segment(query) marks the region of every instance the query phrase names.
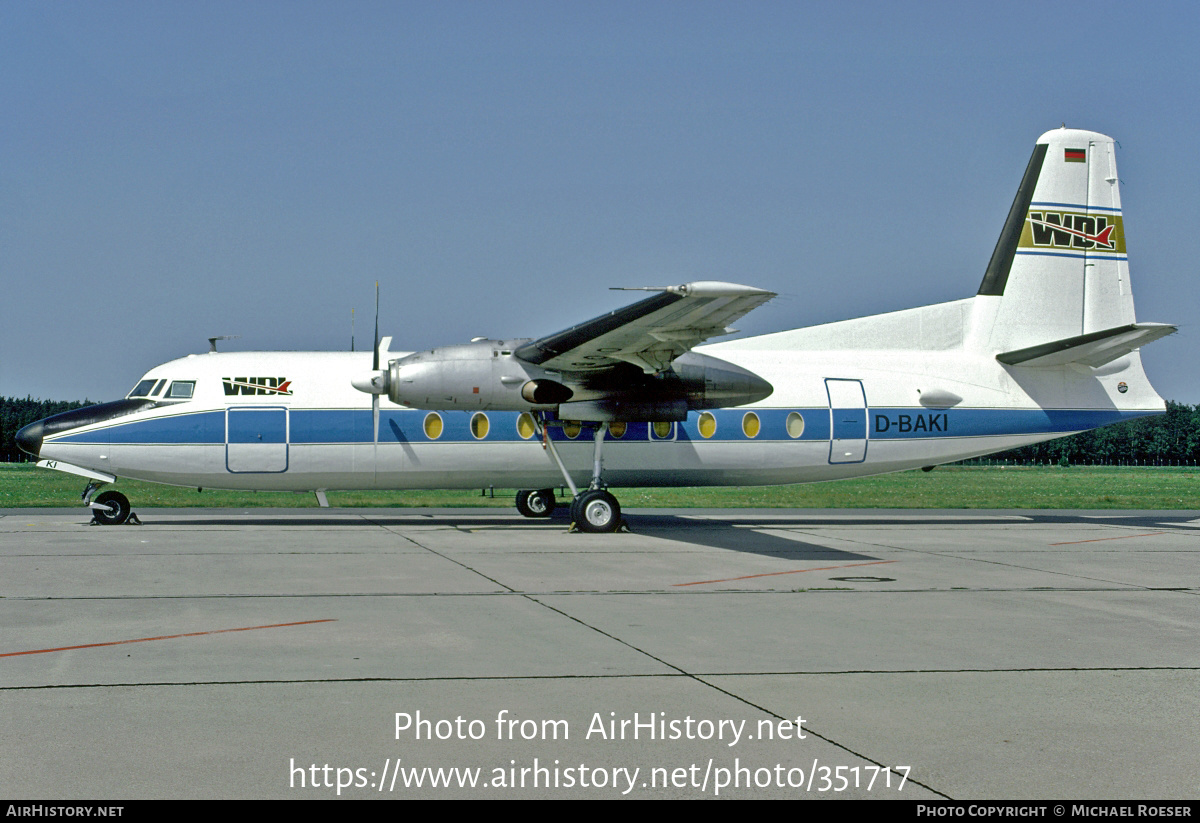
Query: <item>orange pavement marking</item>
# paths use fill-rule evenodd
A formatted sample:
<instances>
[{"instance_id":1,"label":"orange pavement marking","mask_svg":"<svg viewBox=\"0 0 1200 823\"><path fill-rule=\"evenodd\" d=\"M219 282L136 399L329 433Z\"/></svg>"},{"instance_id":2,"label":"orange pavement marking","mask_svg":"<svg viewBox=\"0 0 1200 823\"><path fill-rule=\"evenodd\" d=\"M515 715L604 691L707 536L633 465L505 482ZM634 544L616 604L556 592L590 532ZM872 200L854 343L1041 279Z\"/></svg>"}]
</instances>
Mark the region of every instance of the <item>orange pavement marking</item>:
<instances>
[{"instance_id":1,"label":"orange pavement marking","mask_svg":"<svg viewBox=\"0 0 1200 823\"><path fill-rule=\"evenodd\" d=\"M1119 536L1075 541L1068 541L1049 544L1053 546L1062 545L1067 545L1091 542L1098 542L1107 540L1124 539L1136 537L1141 537L1162 535L1168 533L1162 532L1150 533L1134 535L1123 535Z\"/></svg>"},{"instance_id":2,"label":"orange pavement marking","mask_svg":"<svg viewBox=\"0 0 1200 823\"><path fill-rule=\"evenodd\" d=\"M217 630L141 638L54 648L4 653L0 653L0 657L4 657L64 651L109 646L158 640L200 636L214 634L304 625L327 622L337 622L333 619L314 620Z\"/></svg>"}]
</instances>

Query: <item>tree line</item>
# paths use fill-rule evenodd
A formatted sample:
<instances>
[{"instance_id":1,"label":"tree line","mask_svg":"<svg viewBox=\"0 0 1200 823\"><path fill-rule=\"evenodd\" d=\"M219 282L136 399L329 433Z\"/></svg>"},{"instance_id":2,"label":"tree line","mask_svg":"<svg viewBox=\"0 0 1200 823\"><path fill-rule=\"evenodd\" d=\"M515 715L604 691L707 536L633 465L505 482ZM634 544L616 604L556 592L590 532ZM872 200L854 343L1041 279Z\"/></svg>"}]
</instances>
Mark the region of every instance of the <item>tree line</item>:
<instances>
[{"instance_id":1,"label":"tree line","mask_svg":"<svg viewBox=\"0 0 1200 823\"><path fill-rule=\"evenodd\" d=\"M1166 414L1142 418L992 455L985 460L1066 465L1117 464L1140 465L1197 465L1200 461L1200 405L1191 406L1168 401ZM25 425L48 416L92 404L89 400L71 402L38 400L31 398L0 397L0 462L18 462L29 459L15 445L15 433Z\"/></svg>"},{"instance_id":2,"label":"tree line","mask_svg":"<svg viewBox=\"0 0 1200 823\"><path fill-rule=\"evenodd\" d=\"M31 397L21 398L0 396L0 462L19 462L30 458L18 449L15 442L15 436L18 430L29 423L62 412L93 404L90 400L68 402L62 401L36 400Z\"/></svg>"},{"instance_id":3,"label":"tree line","mask_svg":"<svg viewBox=\"0 0 1200 823\"><path fill-rule=\"evenodd\" d=\"M987 456L983 461L1007 461L1020 463L1071 465L1200 465L1200 405L1191 406L1167 400L1165 414L1142 418Z\"/></svg>"}]
</instances>

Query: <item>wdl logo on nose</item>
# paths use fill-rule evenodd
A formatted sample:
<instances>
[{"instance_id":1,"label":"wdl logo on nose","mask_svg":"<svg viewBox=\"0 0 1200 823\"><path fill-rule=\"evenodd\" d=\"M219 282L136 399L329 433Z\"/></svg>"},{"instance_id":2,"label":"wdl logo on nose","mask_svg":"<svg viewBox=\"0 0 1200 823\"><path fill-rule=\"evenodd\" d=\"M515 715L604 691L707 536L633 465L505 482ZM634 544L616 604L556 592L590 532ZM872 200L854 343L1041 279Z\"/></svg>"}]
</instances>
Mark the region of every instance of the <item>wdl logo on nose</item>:
<instances>
[{"instance_id":1,"label":"wdl logo on nose","mask_svg":"<svg viewBox=\"0 0 1200 823\"><path fill-rule=\"evenodd\" d=\"M222 377L225 396L240 395L259 395L290 396L294 393L290 389L290 381L284 377Z\"/></svg>"}]
</instances>

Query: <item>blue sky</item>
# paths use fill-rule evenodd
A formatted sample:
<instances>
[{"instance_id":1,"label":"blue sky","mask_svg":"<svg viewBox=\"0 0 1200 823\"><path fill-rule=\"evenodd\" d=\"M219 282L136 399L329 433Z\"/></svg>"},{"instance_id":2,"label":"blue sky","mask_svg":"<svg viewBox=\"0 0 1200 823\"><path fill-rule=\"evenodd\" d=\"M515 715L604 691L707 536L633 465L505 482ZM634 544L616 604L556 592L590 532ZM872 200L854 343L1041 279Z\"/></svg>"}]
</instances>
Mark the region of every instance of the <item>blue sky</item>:
<instances>
[{"instance_id":1,"label":"blue sky","mask_svg":"<svg viewBox=\"0 0 1200 823\"><path fill-rule=\"evenodd\" d=\"M369 348L376 279L382 292L381 333L395 336L394 349L421 349L480 336L526 337L547 334L632 300L608 287L723 279L771 289L782 296L738 323L745 333L767 332L970 296L975 293L1037 135L1063 122L1117 138L1127 241L1139 319L1178 323L1182 331L1145 349L1146 370L1164 398L1200 404L1196 214L1200 7L1189 3L574 3L464 2L54 3L7 0L0 8L0 275L0 395L106 400L121 396L154 364L206 348L209 335L238 334L228 349L348 349L351 308L356 309L359 348Z\"/></svg>"}]
</instances>

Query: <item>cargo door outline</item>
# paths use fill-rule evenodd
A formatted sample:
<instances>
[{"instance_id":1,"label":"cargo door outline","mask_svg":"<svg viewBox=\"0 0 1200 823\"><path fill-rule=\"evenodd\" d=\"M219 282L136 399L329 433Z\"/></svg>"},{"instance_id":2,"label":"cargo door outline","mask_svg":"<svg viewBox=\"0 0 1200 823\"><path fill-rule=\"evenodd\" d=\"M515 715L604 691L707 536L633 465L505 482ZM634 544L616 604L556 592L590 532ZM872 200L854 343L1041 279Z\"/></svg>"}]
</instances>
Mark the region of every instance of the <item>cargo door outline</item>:
<instances>
[{"instance_id":1,"label":"cargo door outline","mask_svg":"<svg viewBox=\"0 0 1200 823\"><path fill-rule=\"evenodd\" d=\"M825 382L830 406L830 450L828 462L832 464L861 463L865 461L867 448L867 406L862 380L826 378Z\"/></svg>"},{"instance_id":2,"label":"cargo door outline","mask_svg":"<svg viewBox=\"0 0 1200 823\"><path fill-rule=\"evenodd\" d=\"M230 407L226 409L226 469L231 473L282 473L287 471L289 456L289 423L288 410L283 407Z\"/></svg>"}]
</instances>

